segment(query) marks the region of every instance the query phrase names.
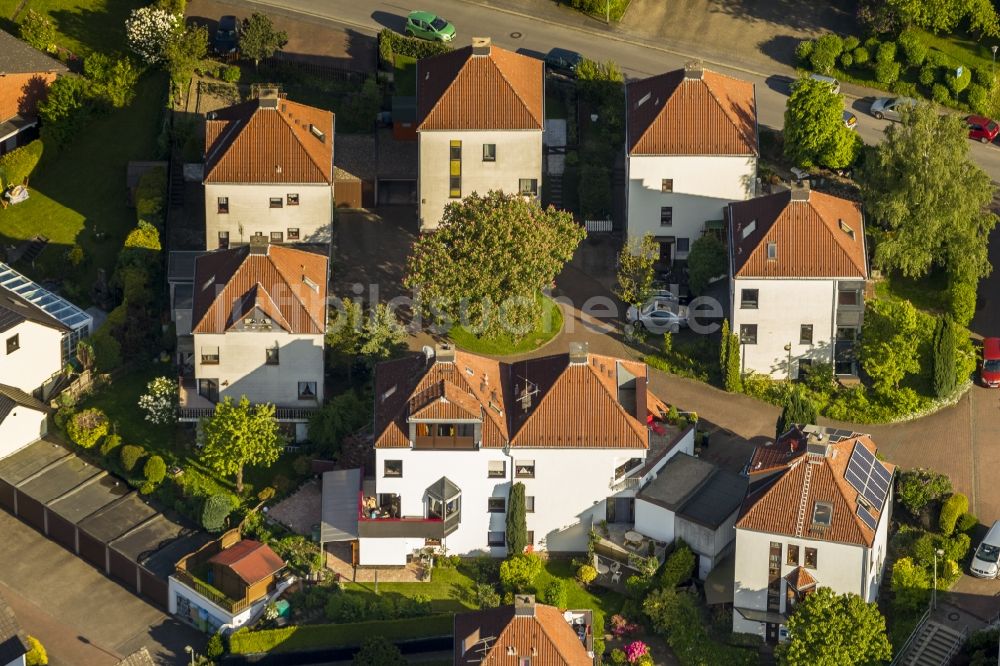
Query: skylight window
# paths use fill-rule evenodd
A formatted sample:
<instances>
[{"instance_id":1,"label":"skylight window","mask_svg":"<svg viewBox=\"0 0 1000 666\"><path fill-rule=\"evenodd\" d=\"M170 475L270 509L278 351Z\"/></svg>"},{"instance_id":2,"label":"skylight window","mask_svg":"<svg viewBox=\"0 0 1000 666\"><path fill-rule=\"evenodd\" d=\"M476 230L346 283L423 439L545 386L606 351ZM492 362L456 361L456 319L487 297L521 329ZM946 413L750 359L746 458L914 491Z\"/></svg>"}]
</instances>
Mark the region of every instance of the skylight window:
<instances>
[{"instance_id":1,"label":"skylight window","mask_svg":"<svg viewBox=\"0 0 1000 666\"><path fill-rule=\"evenodd\" d=\"M838 221L840 229L845 233L853 240L855 239L855 233L853 229L841 219Z\"/></svg>"},{"instance_id":2,"label":"skylight window","mask_svg":"<svg viewBox=\"0 0 1000 666\"><path fill-rule=\"evenodd\" d=\"M325 141L325 134L320 128L313 124L310 124L309 127L310 132L317 138L321 140L321 141Z\"/></svg>"},{"instance_id":3,"label":"skylight window","mask_svg":"<svg viewBox=\"0 0 1000 666\"><path fill-rule=\"evenodd\" d=\"M814 504L813 519L813 524L822 527L829 527L832 522L832 513L833 509L832 504L825 502L817 502Z\"/></svg>"},{"instance_id":4,"label":"skylight window","mask_svg":"<svg viewBox=\"0 0 1000 666\"><path fill-rule=\"evenodd\" d=\"M754 219L749 222L742 230L741 235L741 240L744 240L756 230L757 221Z\"/></svg>"}]
</instances>

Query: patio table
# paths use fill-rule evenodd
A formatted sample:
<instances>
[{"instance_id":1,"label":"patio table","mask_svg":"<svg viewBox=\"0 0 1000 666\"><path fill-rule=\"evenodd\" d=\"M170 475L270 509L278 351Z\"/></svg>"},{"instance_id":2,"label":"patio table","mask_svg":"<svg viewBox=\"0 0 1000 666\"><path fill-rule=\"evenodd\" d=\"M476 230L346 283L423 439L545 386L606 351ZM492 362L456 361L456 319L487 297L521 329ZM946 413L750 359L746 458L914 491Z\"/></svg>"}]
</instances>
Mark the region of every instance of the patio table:
<instances>
[{"instance_id":1,"label":"patio table","mask_svg":"<svg viewBox=\"0 0 1000 666\"><path fill-rule=\"evenodd\" d=\"M634 531L630 530L625 532L624 537L625 540L632 543L640 543L643 539L643 535Z\"/></svg>"},{"instance_id":2,"label":"patio table","mask_svg":"<svg viewBox=\"0 0 1000 666\"><path fill-rule=\"evenodd\" d=\"M598 562L597 567L596 565L596 570L598 574L603 575L608 574L610 570L608 566L602 562Z\"/></svg>"}]
</instances>

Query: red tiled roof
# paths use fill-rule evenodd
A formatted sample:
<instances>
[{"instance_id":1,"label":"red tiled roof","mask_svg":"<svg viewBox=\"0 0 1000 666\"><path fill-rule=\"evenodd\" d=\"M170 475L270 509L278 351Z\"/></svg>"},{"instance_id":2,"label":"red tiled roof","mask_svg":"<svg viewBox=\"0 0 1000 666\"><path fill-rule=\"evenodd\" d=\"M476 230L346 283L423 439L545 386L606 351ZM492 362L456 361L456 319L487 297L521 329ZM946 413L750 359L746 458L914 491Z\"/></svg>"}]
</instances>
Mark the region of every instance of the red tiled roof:
<instances>
[{"instance_id":1,"label":"red tiled roof","mask_svg":"<svg viewBox=\"0 0 1000 666\"><path fill-rule=\"evenodd\" d=\"M855 443L859 443L874 455L877 449L869 435L855 435L829 444L827 456L808 453L804 446L790 453L785 469L767 489L748 496L736 525L737 528L795 537L872 546L876 534L858 516L858 492L846 481L845 474ZM817 502L828 503L832 506L832 519L829 527L819 527L812 524L812 515ZM771 454L770 468L763 467L769 456L759 456L756 450L750 466L751 475L768 471L781 465ZM872 514L876 521L880 519L884 507L873 507ZM891 474L896 469L894 465L883 463ZM775 452L780 450L788 445L777 445ZM759 469L756 462L762 463Z\"/></svg>"},{"instance_id":2,"label":"red tiled roof","mask_svg":"<svg viewBox=\"0 0 1000 666\"><path fill-rule=\"evenodd\" d=\"M197 258L195 265L195 288L192 317L192 333L224 333L243 321L244 317L257 310L271 318L277 326L291 333L324 333L325 325L328 259L323 255L282 246L268 245L264 254L256 254L247 246L213 252Z\"/></svg>"},{"instance_id":3,"label":"red tiled roof","mask_svg":"<svg viewBox=\"0 0 1000 666\"><path fill-rule=\"evenodd\" d=\"M518 666L520 657L531 657L531 662L547 666L591 666L595 662L587 653L583 643L558 609L550 606L534 604L534 615L516 615L513 606L459 614L455 616L455 636L454 663L458 666L477 664L504 666Z\"/></svg>"},{"instance_id":4,"label":"red tiled roof","mask_svg":"<svg viewBox=\"0 0 1000 666\"><path fill-rule=\"evenodd\" d=\"M790 190L729 205L730 240L733 253L735 277L845 277L867 279L868 275L864 233L864 224L860 204L816 191L805 190L794 195ZM767 245L776 243L777 259L767 259ZM751 224L754 229L744 234Z\"/></svg>"},{"instance_id":5,"label":"red tiled roof","mask_svg":"<svg viewBox=\"0 0 1000 666\"><path fill-rule=\"evenodd\" d=\"M818 581L802 566L797 567L785 576L785 580L797 591L802 591L816 585Z\"/></svg>"},{"instance_id":6,"label":"red tiled roof","mask_svg":"<svg viewBox=\"0 0 1000 666\"><path fill-rule=\"evenodd\" d=\"M707 70L691 70L691 76L682 69L627 84L627 142L629 155L758 155L756 102L754 84Z\"/></svg>"},{"instance_id":7,"label":"red tiled roof","mask_svg":"<svg viewBox=\"0 0 1000 666\"><path fill-rule=\"evenodd\" d=\"M253 584L281 570L285 566L285 562L268 546L257 541L247 539L243 539L229 548L221 551L209 559L209 563L222 565L230 569L249 585Z\"/></svg>"},{"instance_id":8,"label":"red tiled roof","mask_svg":"<svg viewBox=\"0 0 1000 666\"><path fill-rule=\"evenodd\" d=\"M541 130L544 125L544 65L542 61L491 45L484 48L487 54L477 55L477 47L470 46L419 61L417 67L417 112L418 130L456 129Z\"/></svg>"},{"instance_id":9,"label":"red tiled roof","mask_svg":"<svg viewBox=\"0 0 1000 666\"><path fill-rule=\"evenodd\" d=\"M204 182L212 183L333 183L334 117L332 113L281 98L275 101L275 108L264 108L268 101L255 99L213 112L206 121L206 154Z\"/></svg>"},{"instance_id":10,"label":"red tiled roof","mask_svg":"<svg viewBox=\"0 0 1000 666\"><path fill-rule=\"evenodd\" d=\"M660 404L655 398L647 399L645 364L590 354L586 364L571 364L567 353L508 364L456 350L454 362L428 362L421 356L380 363L376 371L375 446L381 448L409 448L407 418L483 418L482 447L549 447L644 448L648 447L647 403ZM636 378L636 405L623 406L618 397L618 376L624 370ZM521 401L526 389L531 401Z\"/></svg>"}]
</instances>

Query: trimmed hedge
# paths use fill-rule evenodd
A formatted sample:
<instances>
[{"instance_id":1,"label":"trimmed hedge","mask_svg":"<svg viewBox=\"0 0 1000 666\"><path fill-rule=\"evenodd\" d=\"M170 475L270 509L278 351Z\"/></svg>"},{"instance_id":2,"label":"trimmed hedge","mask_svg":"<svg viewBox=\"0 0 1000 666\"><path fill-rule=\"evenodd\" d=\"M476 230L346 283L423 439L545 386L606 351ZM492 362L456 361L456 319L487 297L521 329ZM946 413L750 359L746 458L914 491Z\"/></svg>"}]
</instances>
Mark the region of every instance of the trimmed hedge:
<instances>
[{"instance_id":1,"label":"trimmed hedge","mask_svg":"<svg viewBox=\"0 0 1000 666\"><path fill-rule=\"evenodd\" d=\"M135 196L136 213L138 222L147 222L158 228L163 227L167 189L167 173L165 167L155 167L144 173L140 178L136 187Z\"/></svg>"},{"instance_id":2,"label":"trimmed hedge","mask_svg":"<svg viewBox=\"0 0 1000 666\"><path fill-rule=\"evenodd\" d=\"M24 180L30 176L41 158L44 146L41 140L37 139L24 146L16 149L0 157L0 186L5 187L22 184Z\"/></svg>"},{"instance_id":3,"label":"trimmed hedge","mask_svg":"<svg viewBox=\"0 0 1000 666\"><path fill-rule=\"evenodd\" d=\"M453 47L443 42L435 42L402 35L388 29L383 29L378 35L380 59L389 65L394 65L394 54L405 55L419 59L453 51Z\"/></svg>"},{"instance_id":4,"label":"trimmed hedge","mask_svg":"<svg viewBox=\"0 0 1000 666\"><path fill-rule=\"evenodd\" d=\"M453 614L438 614L425 617L395 620L339 624L324 624L286 627L277 629L256 631L240 630L230 636L230 654L240 654L277 653L316 649L360 646L364 638L371 635L380 635L391 641L397 641L432 637L451 636L453 631Z\"/></svg>"}]
</instances>

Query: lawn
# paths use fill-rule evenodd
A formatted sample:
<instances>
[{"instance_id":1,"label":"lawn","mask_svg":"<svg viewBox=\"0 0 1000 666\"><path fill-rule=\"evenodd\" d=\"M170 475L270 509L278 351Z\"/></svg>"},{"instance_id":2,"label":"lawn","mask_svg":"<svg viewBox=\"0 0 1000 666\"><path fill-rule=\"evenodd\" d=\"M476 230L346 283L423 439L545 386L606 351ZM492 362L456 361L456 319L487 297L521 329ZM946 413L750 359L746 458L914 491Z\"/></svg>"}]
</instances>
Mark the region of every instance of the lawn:
<instances>
[{"instance_id":1,"label":"lawn","mask_svg":"<svg viewBox=\"0 0 1000 666\"><path fill-rule=\"evenodd\" d=\"M880 298L886 298L896 300L908 300L917 308L933 315L941 314L949 311L949 300L947 284L947 277L943 271L935 270L926 276L919 278L909 278L896 274L887 274L883 280L876 283L876 295Z\"/></svg>"},{"instance_id":2,"label":"lawn","mask_svg":"<svg viewBox=\"0 0 1000 666\"><path fill-rule=\"evenodd\" d=\"M96 281L98 270L103 268L110 277L126 235L135 225L135 212L127 204L125 181L127 161L135 159L150 159L156 154L156 142L165 92L165 75L158 72L142 78L138 84L135 100L129 107L90 120L77 140L61 152L46 146L42 162L31 178L31 197L25 202L0 211L0 242L10 246L39 234L47 236L51 241L33 266L16 266L37 280L64 280L64 294L84 308L90 304L89 287ZM84 249L85 261L80 267L67 276L66 253L76 243ZM95 232L105 234L99 240Z\"/></svg>"},{"instance_id":3,"label":"lawn","mask_svg":"<svg viewBox=\"0 0 1000 666\"><path fill-rule=\"evenodd\" d=\"M395 69L394 76L395 91L397 95L404 96L416 96L416 75L417 59L413 57L397 54L394 57L394 65Z\"/></svg>"},{"instance_id":4,"label":"lawn","mask_svg":"<svg viewBox=\"0 0 1000 666\"><path fill-rule=\"evenodd\" d=\"M551 340L562 330L563 316L560 308L555 302L546 297L538 296L542 299L543 314L533 329L521 338L505 335L492 340L478 337L460 325L453 326L449 332L449 336L458 347L469 352L487 355L508 355L524 353L534 350Z\"/></svg>"},{"instance_id":5,"label":"lawn","mask_svg":"<svg viewBox=\"0 0 1000 666\"><path fill-rule=\"evenodd\" d=\"M131 10L149 4L138 0L23 0L0 0L0 17L15 21L20 20L29 9L49 14L55 24L58 34L57 44L81 56L95 50L107 52L125 50L124 23Z\"/></svg>"},{"instance_id":6,"label":"lawn","mask_svg":"<svg viewBox=\"0 0 1000 666\"><path fill-rule=\"evenodd\" d=\"M453 620L450 614L417 618L353 623L293 626L270 630L254 631L238 631L230 637L230 653L235 654L276 653L315 649L359 646L366 636L378 635L392 641L431 637L452 636Z\"/></svg>"},{"instance_id":7,"label":"lawn","mask_svg":"<svg viewBox=\"0 0 1000 666\"><path fill-rule=\"evenodd\" d=\"M942 52L957 61L976 68L989 69L992 65L992 54L989 47L989 43L983 44L968 34L958 33L950 35L938 35L918 29L917 32L924 43L929 47Z\"/></svg>"}]
</instances>

